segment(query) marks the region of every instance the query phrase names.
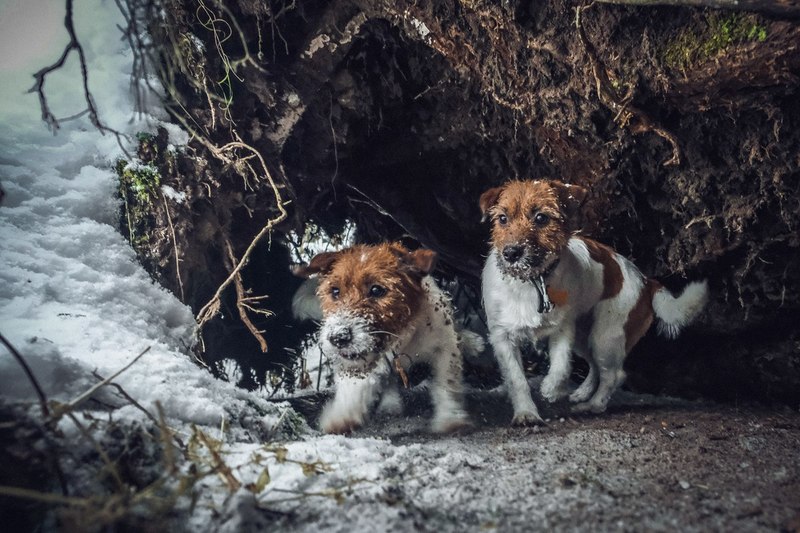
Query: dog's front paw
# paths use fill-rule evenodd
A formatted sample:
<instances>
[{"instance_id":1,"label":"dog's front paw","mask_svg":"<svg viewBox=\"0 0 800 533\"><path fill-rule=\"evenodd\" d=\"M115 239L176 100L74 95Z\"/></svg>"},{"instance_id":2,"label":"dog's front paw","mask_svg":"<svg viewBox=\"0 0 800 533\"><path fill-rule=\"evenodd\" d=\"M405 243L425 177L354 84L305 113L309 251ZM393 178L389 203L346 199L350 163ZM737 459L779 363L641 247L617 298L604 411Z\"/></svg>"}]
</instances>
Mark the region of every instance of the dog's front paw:
<instances>
[{"instance_id":1,"label":"dog's front paw","mask_svg":"<svg viewBox=\"0 0 800 533\"><path fill-rule=\"evenodd\" d=\"M567 392L562 385L554 380L549 380L545 377L541 385L540 391L545 400L551 403L557 402L567 396Z\"/></svg>"},{"instance_id":2,"label":"dog's front paw","mask_svg":"<svg viewBox=\"0 0 800 533\"><path fill-rule=\"evenodd\" d=\"M333 434L348 434L362 426L361 422L354 419L333 419L331 420L327 420L321 423L320 428L324 433Z\"/></svg>"},{"instance_id":3,"label":"dog's front paw","mask_svg":"<svg viewBox=\"0 0 800 533\"><path fill-rule=\"evenodd\" d=\"M591 413L599 414L605 411L607 406L602 404L594 403L596 402L586 401L588 402L579 403L571 407L571 411L578 414Z\"/></svg>"},{"instance_id":4,"label":"dog's front paw","mask_svg":"<svg viewBox=\"0 0 800 533\"><path fill-rule=\"evenodd\" d=\"M545 425L544 421L537 412L531 411L521 411L519 412L515 412L512 422L512 426L528 426Z\"/></svg>"}]
</instances>

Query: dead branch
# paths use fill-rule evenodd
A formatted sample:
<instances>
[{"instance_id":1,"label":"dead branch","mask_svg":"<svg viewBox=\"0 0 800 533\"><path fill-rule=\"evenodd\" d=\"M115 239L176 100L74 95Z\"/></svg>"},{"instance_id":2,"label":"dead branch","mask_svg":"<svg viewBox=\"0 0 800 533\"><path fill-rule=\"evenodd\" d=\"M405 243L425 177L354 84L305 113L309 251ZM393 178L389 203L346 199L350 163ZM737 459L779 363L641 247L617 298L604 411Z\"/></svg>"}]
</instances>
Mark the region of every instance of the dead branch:
<instances>
[{"instance_id":1,"label":"dead branch","mask_svg":"<svg viewBox=\"0 0 800 533\"><path fill-rule=\"evenodd\" d=\"M626 126L635 134L647 132L655 133L667 141L672 146L672 157L664 162L662 166L676 166L681 164L681 152L676 136L658 124L645 112L630 104L633 95L622 97L617 93L609 79L609 73L599 58L596 50L586 35L582 20L582 13L593 6L594 2L584 6L576 7L576 18L575 22L580 40L583 45L591 64L598 97L602 103L615 113L615 122L622 126Z\"/></svg>"},{"instance_id":2,"label":"dead branch","mask_svg":"<svg viewBox=\"0 0 800 533\"><path fill-rule=\"evenodd\" d=\"M42 412L45 417L50 417L50 412L48 406L48 401L46 396L28 364L22 356L10 342L0 333L0 340L6 347L22 368L33 387L38 397Z\"/></svg>"},{"instance_id":3,"label":"dead branch","mask_svg":"<svg viewBox=\"0 0 800 533\"><path fill-rule=\"evenodd\" d=\"M37 71L33 76L36 80L34 86L28 91L37 93L42 113L42 119L54 133L59 129L59 121L50 110L44 88L46 79L49 74L63 67L71 52L75 51L78 56L81 74L84 99L86 103L90 121L101 134L110 133L116 137L119 145L125 151L122 139L127 139L126 135L108 126L100 120L94 100L88 82L88 69L84 50L76 34L73 19L73 0L66 0L66 10L64 25L69 37L69 41L62 52L60 57L52 64Z\"/></svg>"}]
</instances>

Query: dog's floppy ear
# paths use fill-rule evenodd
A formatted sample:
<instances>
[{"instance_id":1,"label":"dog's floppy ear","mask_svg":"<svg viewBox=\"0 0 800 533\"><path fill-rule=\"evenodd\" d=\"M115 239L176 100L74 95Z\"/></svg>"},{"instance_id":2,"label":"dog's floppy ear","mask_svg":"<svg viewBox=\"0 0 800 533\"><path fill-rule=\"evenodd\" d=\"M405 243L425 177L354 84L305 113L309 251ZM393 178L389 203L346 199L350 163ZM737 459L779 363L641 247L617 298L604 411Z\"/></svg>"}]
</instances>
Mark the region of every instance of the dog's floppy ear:
<instances>
[{"instance_id":1,"label":"dog's floppy ear","mask_svg":"<svg viewBox=\"0 0 800 533\"><path fill-rule=\"evenodd\" d=\"M559 181L553 180L550 182L558 194L560 207L573 229L579 229L581 224L581 208L586 200L589 191L582 186L567 184Z\"/></svg>"},{"instance_id":2,"label":"dog's floppy ear","mask_svg":"<svg viewBox=\"0 0 800 533\"><path fill-rule=\"evenodd\" d=\"M308 265L296 265L292 267L293 274L299 277L308 278L317 275L326 275L331 269L333 265L340 255L340 252L324 252L318 254L312 258Z\"/></svg>"},{"instance_id":3,"label":"dog's floppy ear","mask_svg":"<svg viewBox=\"0 0 800 533\"><path fill-rule=\"evenodd\" d=\"M503 186L492 188L486 191L480 196L479 203L482 214L481 222L486 222L488 215L488 211L496 204L503 189Z\"/></svg>"},{"instance_id":4,"label":"dog's floppy ear","mask_svg":"<svg viewBox=\"0 0 800 533\"><path fill-rule=\"evenodd\" d=\"M406 252L400 259L404 266L413 273L423 276L430 274L433 270L435 265L437 255L435 251L424 249L420 249L412 252Z\"/></svg>"}]
</instances>

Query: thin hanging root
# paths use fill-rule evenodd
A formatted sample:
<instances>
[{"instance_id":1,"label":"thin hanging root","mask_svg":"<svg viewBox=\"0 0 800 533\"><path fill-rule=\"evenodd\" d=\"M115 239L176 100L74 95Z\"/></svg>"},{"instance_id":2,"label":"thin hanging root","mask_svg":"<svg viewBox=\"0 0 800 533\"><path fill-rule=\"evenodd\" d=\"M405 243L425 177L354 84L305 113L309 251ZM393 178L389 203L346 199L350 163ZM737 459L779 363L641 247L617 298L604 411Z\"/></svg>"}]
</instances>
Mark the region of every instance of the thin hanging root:
<instances>
[{"instance_id":1,"label":"thin hanging root","mask_svg":"<svg viewBox=\"0 0 800 533\"><path fill-rule=\"evenodd\" d=\"M257 313L267 315L271 314L269 311L257 309L246 303L250 301L256 302L266 297L247 297L241 276L241 273L236 273L234 277L234 282L237 298L237 308L241 320L259 343L261 351L265 354L268 350L268 345L263 335L264 331L257 328L250 319L247 313L247 309ZM232 269L237 263L230 240L226 240L227 250Z\"/></svg>"},{"instance_id":2,"label":"thin hanging root","mask_svg":"<svg viewBox=\"0 0 800 533\"><path fill-rule=\"evenodd\" d=\"M588 39L584 30L581 17L583 12L593 6L594 2L584 6L576 7L576 18L575 22L579 37L590 60L596 85L596 90L600 101L615 113L615 122L622 126L626 126L635 134L653 132L667 141L672 146L672 157L664 162L662 166L678 166L681 162L681 152L676 136L655 122L646 112L629 104L632 96L620 97L614 89L609 79L609 74L598 57L597 51Z\"/></svg>"},{"instance_id":3,"label":"thin hanging root","mask_svg":"<svg viewBox=\"0 0 800 533\"><path fill-rule=\"evenodd\" d=\"M168 204L166 198L163 193L161 194L173 242L173 249L175 256L176 277L179 284L180 294L182 302L185 302L185 297L184 288L181 275L180 266L180 260L179 256L176 236Z\"/></svg>"}]
</instances>

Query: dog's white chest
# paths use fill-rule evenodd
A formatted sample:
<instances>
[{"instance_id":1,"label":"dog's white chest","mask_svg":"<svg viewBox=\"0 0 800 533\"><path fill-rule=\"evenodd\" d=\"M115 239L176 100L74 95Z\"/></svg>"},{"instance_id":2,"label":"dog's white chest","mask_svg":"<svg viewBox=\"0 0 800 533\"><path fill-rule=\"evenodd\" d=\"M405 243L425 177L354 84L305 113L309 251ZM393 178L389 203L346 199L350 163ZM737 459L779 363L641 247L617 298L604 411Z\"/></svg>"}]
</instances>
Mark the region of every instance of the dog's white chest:
<instances>
[{"instance_id":1,"label":"dog's white chest","mask_svg":"<svg viewBox=\"0 0 800 533\"><path fill-rule=\"evenodd\" d=\"M540 297L533 284L525 283L502 274L497 265L497 261L493 251L487 259L482 276L482 288L484 303L490 330L499 328L510 332L524 330L538 333L549 328L557 322L562 313L558 308L544 314L539 312Z\"/></svg>"}]
</instances>

